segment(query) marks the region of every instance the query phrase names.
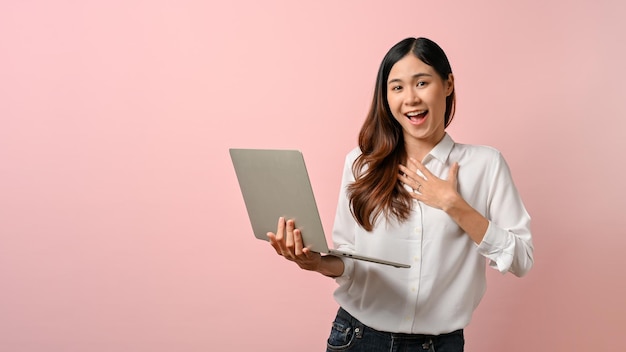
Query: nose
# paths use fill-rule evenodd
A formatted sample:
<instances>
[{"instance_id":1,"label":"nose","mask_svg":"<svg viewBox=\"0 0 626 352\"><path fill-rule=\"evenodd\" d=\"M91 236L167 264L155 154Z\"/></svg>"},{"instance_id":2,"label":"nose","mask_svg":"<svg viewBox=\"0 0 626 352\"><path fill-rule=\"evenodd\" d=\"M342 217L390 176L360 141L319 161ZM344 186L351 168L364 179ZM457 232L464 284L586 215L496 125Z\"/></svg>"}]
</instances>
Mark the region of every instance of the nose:
<instances>
[{"instance_id":1,"label":"nose","mask_svg":"<svg viewBox=\"0 0 626 352\"><path fill-rule=\"evenodd\" d=\"M419 94L416 89L409 89L405 92L407 92L405 103L408 105L414 105L420 102L420 99Z\"/></svg>"}]
</instances>

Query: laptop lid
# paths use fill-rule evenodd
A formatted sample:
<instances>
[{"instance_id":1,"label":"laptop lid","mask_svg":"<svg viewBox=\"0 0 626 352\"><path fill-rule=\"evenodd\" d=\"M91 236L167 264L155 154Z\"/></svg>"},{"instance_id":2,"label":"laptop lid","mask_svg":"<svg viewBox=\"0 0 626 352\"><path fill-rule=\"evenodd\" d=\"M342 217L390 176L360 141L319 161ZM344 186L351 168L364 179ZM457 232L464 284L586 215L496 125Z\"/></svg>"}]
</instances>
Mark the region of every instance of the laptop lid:
<instances>
[{"instance_id":1,"label":"laptop lid","mask_svg":"<svg viewBox=\"0 0 626 352\"><path fill-rule=\"evenodd\" d=\"M231 148L229 151L255 237L262 240L268 241L267 232L276 232L278 219L282 216L286 219L294 219L297 228L301 230L304 245L316 252L338 256L344 256L356 259L399 267L411 267L408 265L360 255L356 253L347 253L329 249L302 153L297 150L251 149L241 149Z\"/></svg>"},{"instance_id":2,"label":"laptop lid","mask_svg":"<svg viewBox=\"0 0 626 352\"><path fill-rule=\"evenodd\" d=\"M282 216L286 219L294 219L297 227L301 230L304 244L317 253L325 253L329 250L312 189L301 152L293 150L237 149L230 149L230 153L252 228L256 238L268 241L267 232L276 232L278 219Z\"/></svg>"}]
</instances>

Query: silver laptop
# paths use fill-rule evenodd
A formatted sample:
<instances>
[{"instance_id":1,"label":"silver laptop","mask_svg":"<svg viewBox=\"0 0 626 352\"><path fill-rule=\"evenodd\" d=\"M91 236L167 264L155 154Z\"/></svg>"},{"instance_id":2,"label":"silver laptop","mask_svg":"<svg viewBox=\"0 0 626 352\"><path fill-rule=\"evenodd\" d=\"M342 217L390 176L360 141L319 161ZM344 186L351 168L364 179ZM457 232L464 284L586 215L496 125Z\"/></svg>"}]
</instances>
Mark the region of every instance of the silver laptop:
<instances>
[{"instance_id":1,"label":"silver laptop","mask_svg":"<svg viewBox=\"0 0 626 352\"><path fill-rule=\"evenodd\" d=\"M276 231L278 219L282 216L286 219L294 219L297 228L301 230L304 245L313 251L330 255L346 257L403 268L410 268L408 264L398 263L352 253L344 252L329 248L323 228L306 168L302 152L295 150L241 149L230 149L230 154L240 187L255 237L259 239L268 241L267 233Z\"/></svg>"}]
</instances>

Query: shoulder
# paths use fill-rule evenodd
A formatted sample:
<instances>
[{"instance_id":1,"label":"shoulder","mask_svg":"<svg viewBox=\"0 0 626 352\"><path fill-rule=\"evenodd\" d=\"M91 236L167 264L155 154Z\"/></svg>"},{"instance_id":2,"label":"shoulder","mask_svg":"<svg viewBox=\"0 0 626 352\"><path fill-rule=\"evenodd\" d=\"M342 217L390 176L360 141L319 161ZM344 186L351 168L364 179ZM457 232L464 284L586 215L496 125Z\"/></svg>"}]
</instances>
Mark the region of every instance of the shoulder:
<instances>
[{"instance_id":1,"label":"shoulder","mask_svg":"<svg viewBox=\"0 0 626 352\"><path fill-rule=\"evenodd\" d=\"M503 160L502 153L497 149L495 147L484 145L471 144L455 143L453 148L451 154L456 156L460 158L470 158L474 161L481 160L485 162L498 162Z\"/></svg>"},{"instance_id":2,"label":"shoulder","mask_svg":"<svg viewBox=\"0 0 626 352\"><path fill-rule=\"evenodd\" d=\"M450 156L450 161L455 161L470 174L477 175L482 175L490 179L503 175L510 174L509 166L500 150L491 146L467 144L455 144Z\"/></svg>"},{"instance_id":3,"label":"shoulder","mask_svg":"<svg viewBox=\"0 0 626 352\"><path fill-rule=\"evenodd\" d=\"M350 182L354 181L353 166L358 157L362 154L360 148L356 147L348 152L345 156L345 160L343 170L343 176L344 182Z\"/></svg>"},{"instance_id":4,"label":"shoulder","mask_svg":"<svg viewBox=\"0 0 626 352\"><path fill-rule=\"evenodd\" d=\"M354 162L362 153L362 152L359 147L355 147L346 154L345 160L345 164L351 166Z\"/></svg>"}]
</instances>

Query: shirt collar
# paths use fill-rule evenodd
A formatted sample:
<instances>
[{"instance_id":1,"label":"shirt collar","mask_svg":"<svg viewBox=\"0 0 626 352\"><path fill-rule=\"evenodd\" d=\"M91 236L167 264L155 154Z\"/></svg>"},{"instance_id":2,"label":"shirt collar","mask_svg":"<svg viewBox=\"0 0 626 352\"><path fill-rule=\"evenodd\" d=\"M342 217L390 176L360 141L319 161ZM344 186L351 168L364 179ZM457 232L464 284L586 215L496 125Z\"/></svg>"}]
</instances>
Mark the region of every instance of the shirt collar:
<instances>
[{"instance_id":1,"label":"shirt collar","mask_svg":"<svg viewBox=\"0 0 626 352\"><path fill-rule=\"evenodd\" d=\"M452 139L446 132L444 136L441 140L429 153L426 157L424 161L425 162L432 158L438 159L441 163L445 164L450 154L455 143L453 139Z\"/></svg>"}]
</instances>

